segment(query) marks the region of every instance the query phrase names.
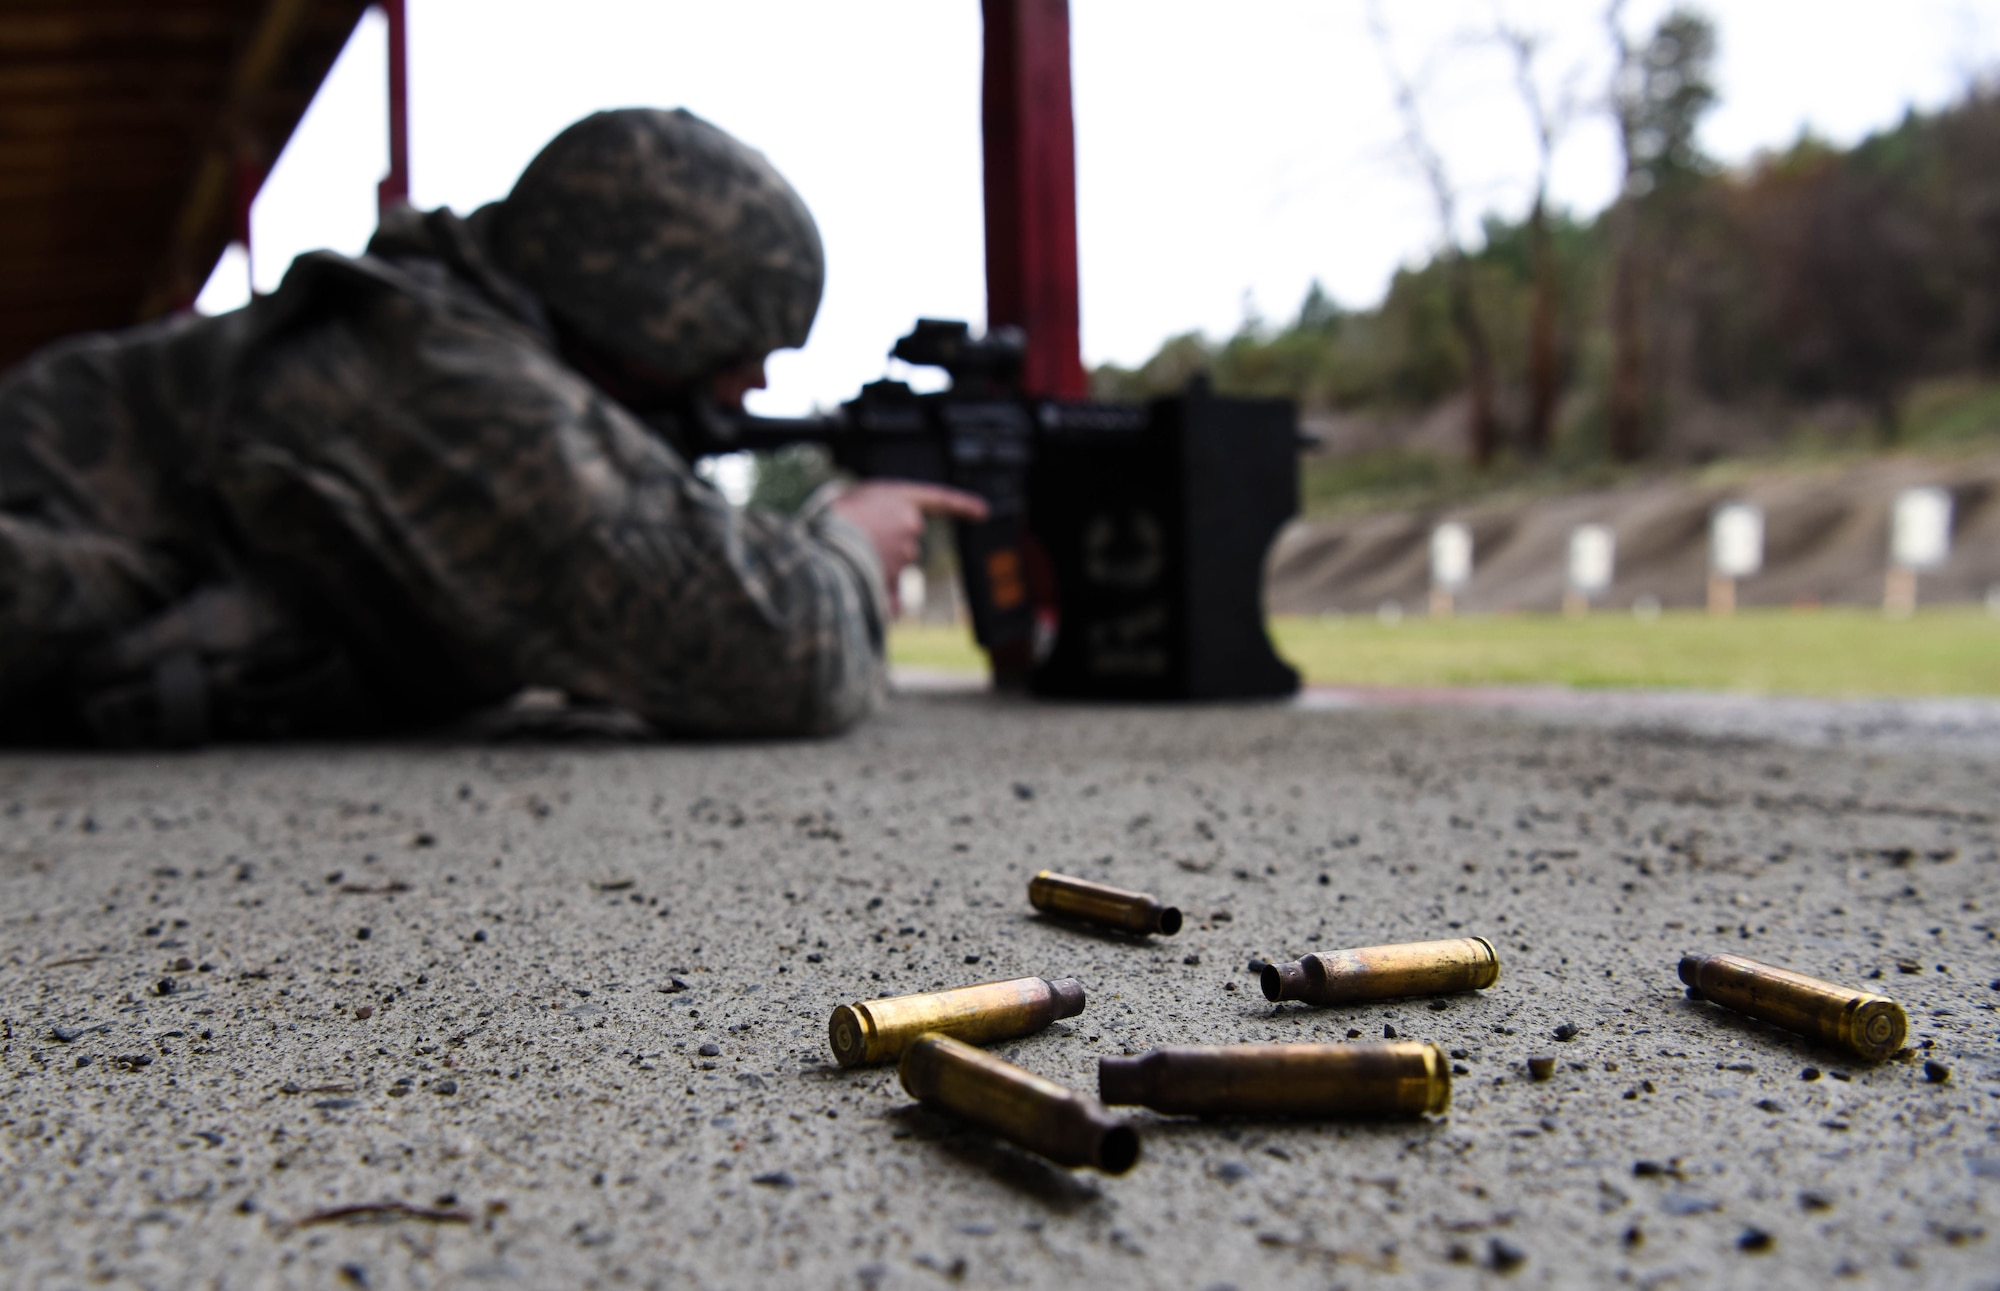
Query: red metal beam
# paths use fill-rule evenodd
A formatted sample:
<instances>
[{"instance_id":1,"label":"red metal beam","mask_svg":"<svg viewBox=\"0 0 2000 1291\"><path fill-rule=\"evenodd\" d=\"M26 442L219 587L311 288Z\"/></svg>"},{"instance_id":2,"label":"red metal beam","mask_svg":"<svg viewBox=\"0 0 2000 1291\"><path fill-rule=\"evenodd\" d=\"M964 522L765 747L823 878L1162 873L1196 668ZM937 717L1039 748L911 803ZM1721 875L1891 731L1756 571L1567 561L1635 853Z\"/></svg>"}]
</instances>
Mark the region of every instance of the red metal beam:
<instances>
[{"instance_id":1,"label":"red metal beam","mask_svg":"<svg viewBox=\"0 0 2000 1291\"><path fill-rule=\"evenodd\" d=\"M388 52L389 170L378 186L378 211L383 214L395 207L409 204L409 190L407 56L405 0L378 0L386 21Z\"/></svg>"},{"instance_id":2,"label":"red metal beam","mask_svg":"<svg viewBox=\"0 0 2000 1291\"><path fill-rule=\"evenodd\" d=\"M1023 382L1031 394L1068 398L1085 398L1089 387L1080 356L1074 141L1067 0L982 0L984 27L983 123L988 327L1020 326L1028 337Z\"/></svg>"}]
</instances>

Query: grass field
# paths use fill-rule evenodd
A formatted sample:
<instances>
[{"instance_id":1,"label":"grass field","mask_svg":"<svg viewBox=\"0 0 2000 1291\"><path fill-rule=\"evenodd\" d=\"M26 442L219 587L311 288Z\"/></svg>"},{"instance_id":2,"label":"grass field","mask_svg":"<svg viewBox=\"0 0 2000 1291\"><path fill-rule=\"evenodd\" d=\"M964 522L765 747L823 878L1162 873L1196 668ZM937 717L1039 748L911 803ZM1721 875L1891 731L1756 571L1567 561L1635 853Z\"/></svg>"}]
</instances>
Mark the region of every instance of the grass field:
<instances>
[{"instance_id":1,"label":"grass field","mask_svg":"<svg viewBox=\"0 0 2000 1291\"><path fill-rule=\"evenodd\" d=\"M1362 617L1276 619L1271 626L1279 652L1302 671L1308 684L1406 686L1554 684L1576 687L1690 689L1823 696L2000 695L2000 621L1975 607L1927 610L1907 621L1892 621L1866 610L1750 611L1726 619L1695 612L1669 612L1647 621L1622 613L1600 613L1579 621L1550 615L1469 616L1447 621L1408 619L1393 625ZM980 670L984 662L963 628L900 624L891 634L890 656L896 664L946 670Z\"/></svg>"}]
</instances>

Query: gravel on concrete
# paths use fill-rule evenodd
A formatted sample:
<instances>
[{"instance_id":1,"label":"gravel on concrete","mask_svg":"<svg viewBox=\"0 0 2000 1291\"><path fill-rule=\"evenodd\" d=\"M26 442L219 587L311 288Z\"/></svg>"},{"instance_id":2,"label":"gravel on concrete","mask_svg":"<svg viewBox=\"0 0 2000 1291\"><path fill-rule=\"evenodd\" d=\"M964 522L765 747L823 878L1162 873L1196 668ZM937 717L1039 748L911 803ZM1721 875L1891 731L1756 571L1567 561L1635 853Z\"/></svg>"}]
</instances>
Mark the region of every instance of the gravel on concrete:
<instances>
[{"instance_id":1,"label":"gravel on concrete","mask_svg":"<svg viewBox=\"0 0 2000 1291\"><path fill-rule=\"evenodd\" d=\"M182 755L0 754L0 1234L11 1283L32 1286L1042 1286L1615 1285L1987 1284L2000 1266L2000 946L2000 759L1961 752L1571 724L1460 710L1066 707L948 694L906 699L841 741L762 745L422 744L217 749ZM1419 1038L1453 1051L1453 1106L1436 1120L1347 1124L1180 1120L1138 1112L1145 1157L1119 1179L1056 1169L908 1100L890 1068L839 1071L826 1050L827 1014L841 1001L1028 974L1081 978L1086 1012L998 1051L1041 1075L1094 1090L1096 1057L1171 1043ZM1875 1067L1684 996L1674 970L1683 952L1731 950L1894 995L1910 1010L1912 1053ZM1460 934L1488 936L1503 957L1499 983L1478 994L1320 1010L1264 1002L1246 964L1307 951ZM1026 904L1026 882L1043 866L1156 893L1189 916L1179 937L1135 940L1043 920Z\"/></svg>"}]
</instances>

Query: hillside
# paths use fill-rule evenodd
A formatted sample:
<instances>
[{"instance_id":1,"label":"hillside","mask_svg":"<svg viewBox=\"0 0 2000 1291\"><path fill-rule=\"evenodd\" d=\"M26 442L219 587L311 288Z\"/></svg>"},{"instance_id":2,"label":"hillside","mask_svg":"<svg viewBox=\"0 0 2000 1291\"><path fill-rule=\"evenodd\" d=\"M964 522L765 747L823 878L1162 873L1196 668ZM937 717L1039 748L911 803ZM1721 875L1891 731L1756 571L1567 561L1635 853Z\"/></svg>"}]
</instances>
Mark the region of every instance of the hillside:
<instances>
[{"instance_id":1,"label":"hillside","mask_svg":"<svg viewBox=\"0 0 2000 1291\"><path fill-rule=\"evenodd\" d=\"M1579 523L1607 524L1616 536L1616 580L1601 604L1622 610L1647 597L1665 607L1698 606L1706 599L1709 516L1724 501L1752 501L1766 513L1765 570L1739 588L1739 603L1748 606L1881 604L1887 553L1889 510L1900 489L1923 485L1947 488L1954 502L1953 553L1947 566L1920 579L1924 602L1983 600L2000 588L2000 448L1954 455L1894 454L1819 465L1733 465L1641 479L1607 488L1548 494L1529 486L1466 503L1351 513L1298 521L1281 535L1268 563L1267 606L1275 614L1372 613L1392 604L1404 613L1421 613L1429 595L1428 539L1434 525L1449 518L1467 524L1474 536L1474 575L1457 602L1467 612L1550 611L1562 604L1567 536Z\"/></svg>"}]
</instances>

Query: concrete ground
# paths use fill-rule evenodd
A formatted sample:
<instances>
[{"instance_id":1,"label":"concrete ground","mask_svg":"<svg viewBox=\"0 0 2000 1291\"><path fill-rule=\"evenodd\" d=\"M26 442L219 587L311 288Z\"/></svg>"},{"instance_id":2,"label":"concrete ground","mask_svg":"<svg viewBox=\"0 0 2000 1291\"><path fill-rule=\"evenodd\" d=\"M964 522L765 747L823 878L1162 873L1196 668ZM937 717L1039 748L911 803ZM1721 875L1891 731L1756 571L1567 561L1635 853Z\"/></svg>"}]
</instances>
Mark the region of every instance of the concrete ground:
<instances>
[{"instance_id":1,"label":"concrete ground","mask_svg":"<svg viewBox=\"0 0 2000 1291\"><path fill-rule=\"evenodd\" d=\"M269 1286L1471 1286L1508 1274L1516 1285L2000 1285L2000 946L2000 754L1918 741L1821 743L1447 708L1086 709L935 693L902 699L853 737L824 743L704 746L431 744L214 750L183 756L0 755L0 1252L12 1285ZM1095 1058L1170 1043L1379 1038L1385 1026L1460 1054L1449 1115L1420 1123L1187 1122L1140 1113L1145 1158L1118 1179L1051 1168L906 1099L892 1071L832 1068L825 1021L838 1002L1025 974L1082 978L1088 1010L1001 1052L1072 1087L1094 1088ZM1683 997L1673 969L1687 950L1734 950L1893 994L1910 1010L1914 1056L1872 1067ZM1461 932L1495 941L1503 977L1481 994L1327 1010L1266 1004L1246 968L1251 958ZM1155 892L1191 915L1179 937L1139 942L1044 922L1025 903L1027 878L1044 865ZM1536 1054L1558 1060L1546 1084L1523 1067Z\"/></svg>"}]
</instances>

